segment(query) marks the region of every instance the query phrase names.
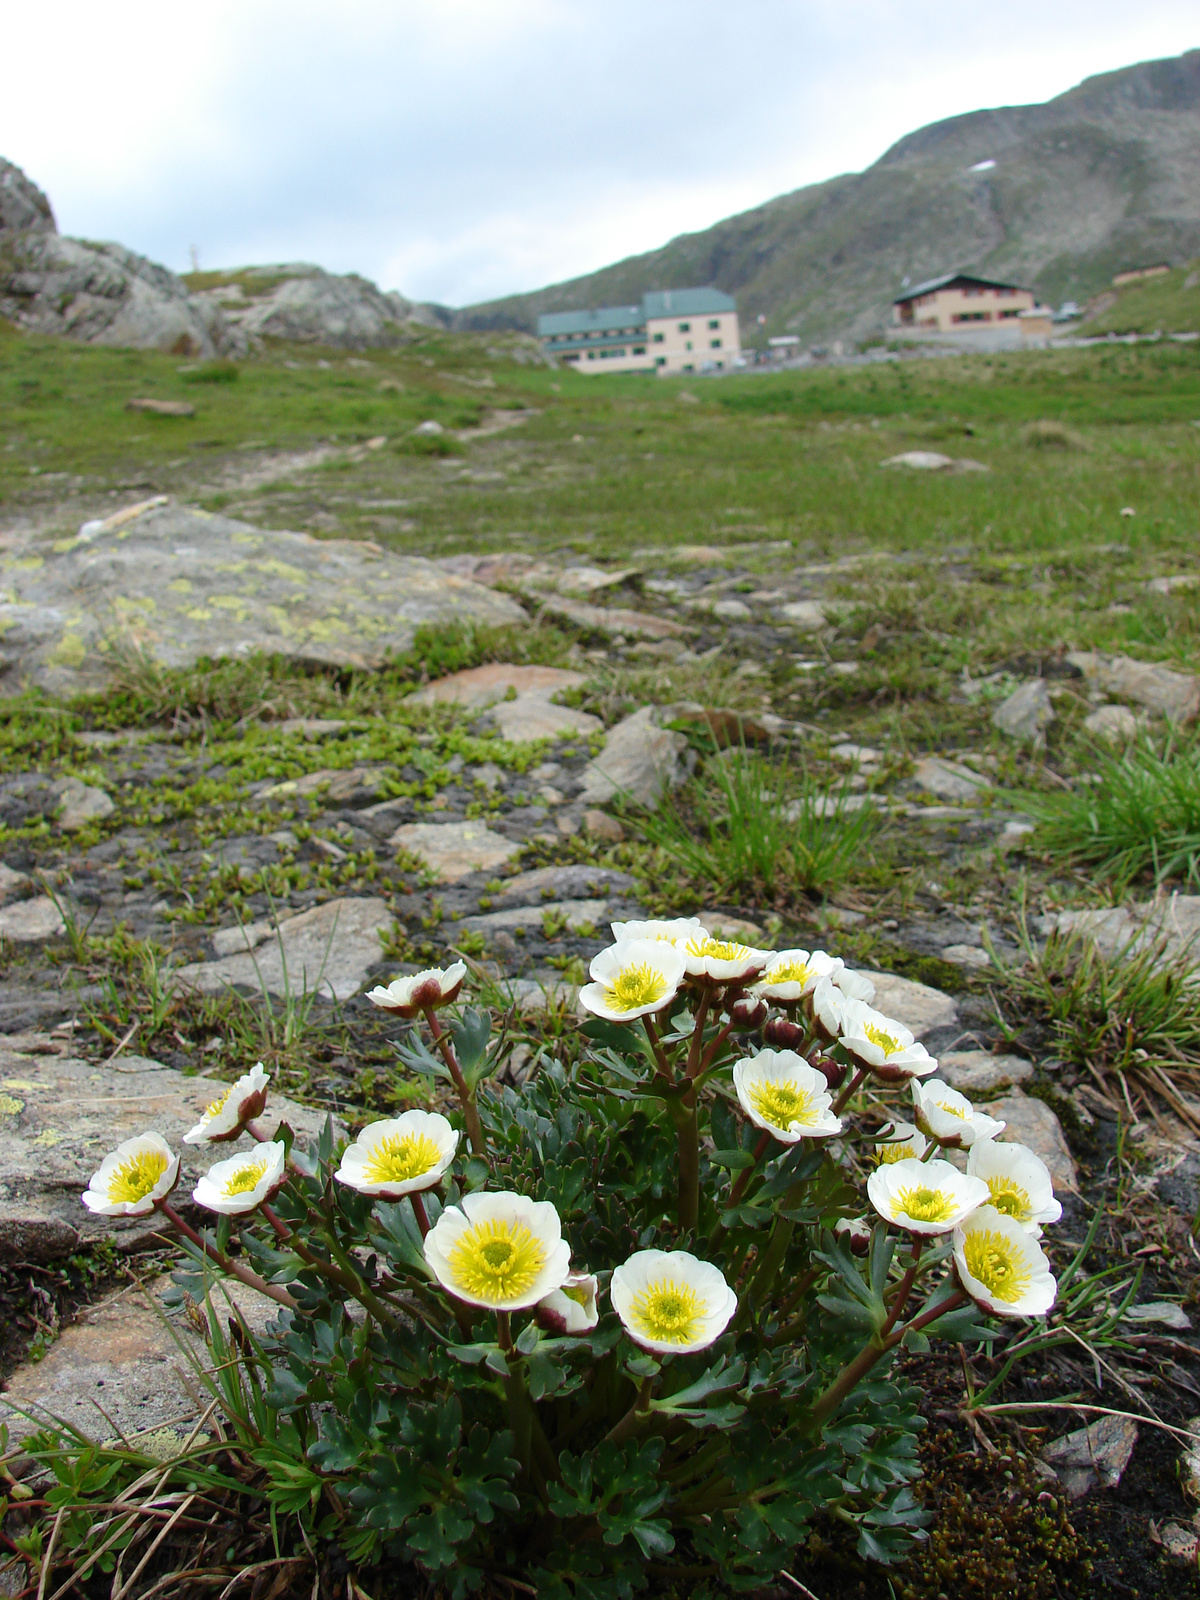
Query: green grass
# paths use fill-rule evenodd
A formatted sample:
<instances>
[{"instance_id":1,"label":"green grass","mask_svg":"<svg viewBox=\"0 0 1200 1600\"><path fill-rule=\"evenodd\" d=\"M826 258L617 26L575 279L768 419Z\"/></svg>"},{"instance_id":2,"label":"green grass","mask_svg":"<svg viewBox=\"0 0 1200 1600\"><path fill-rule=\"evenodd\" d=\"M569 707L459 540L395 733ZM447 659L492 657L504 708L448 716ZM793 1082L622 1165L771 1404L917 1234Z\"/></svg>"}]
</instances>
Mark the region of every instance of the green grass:
<instances>
[{"instance_id":1,"label":"green grass","mask_svg":"<svg viewBox=\"0 0 1200 1600\"><path fill-rule=\"evenodd\" d=\"M1200 330L1200 262L1193 261L1176 268L1164 275L1128 285L1114 291L1115 303L1083 324L1081 331L1087 334L1110 332L1124 333L1183 332Z\"/></svg>"},{"instance_id":2,"label":"green grass","mask_svg":"<svg viewBox=\"0 0 1200 1600\"><path fill-rule=\"evenodd\" d=\"M1121 754L1097 751L1089 783L1081 783L1068 795L1039 797L1034 807L1043 816L1036 841L1053 854L1073 864L1090 866L1119 889L1142 876L1152 876L1156 882L1175 878L1192 887L1200 882L1200 745L1190 737L1180 741L1170 740L1161 751L1149 742L1140 742Z\"/></svg>"}]
</instances>

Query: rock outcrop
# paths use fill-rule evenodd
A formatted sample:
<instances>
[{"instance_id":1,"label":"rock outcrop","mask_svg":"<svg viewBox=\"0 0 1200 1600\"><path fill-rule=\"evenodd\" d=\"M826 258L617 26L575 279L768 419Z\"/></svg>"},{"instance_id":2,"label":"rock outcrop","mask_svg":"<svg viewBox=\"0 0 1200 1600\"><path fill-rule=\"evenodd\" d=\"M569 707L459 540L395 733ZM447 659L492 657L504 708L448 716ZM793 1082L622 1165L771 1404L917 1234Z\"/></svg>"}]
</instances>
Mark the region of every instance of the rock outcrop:
<instances>
[{"instance_id":1,"label":"rock outcrop","mask_svg":"<svg viewBox=\"0 0 1200 1600\"><path fill-rule=\"evenodd\" d=\"M223 316L247 340L270 338L353 350L400 345L412 337L412 327L434 320L395 292L384 293L373 282L356 274L334 275L315 265L301 263L251 267L220 275L220 281L194 292L193 298Z\"/></svg>"},{"instance_id":2,"label":"rock outcrop","mask_svg":"<svg viewBox=\"0 0 1200 1600\"><path fill-rule=\"evenodd\" d=\"M526 614L514 599L448 573L420 557L401 556L353 541L318 540L306 534L266 530L187 508L149 504L137 515L88 525L75 541L24 545L0 553L0 695L36 685L56 693L70 693L104 680L113 650L134 649L167 666L183 666L201 657L239 656L261 650L328 664L374 668L410 645L417 625L463 620L500 624L525 621Z\"/></svg>"},{"instance_id":3,"label":"rock outcrop","mask_svg":"<svg viewBox=\"0 0 1200 1600\"><path fill-rule=\"evenodd\" d=\"M56 232L56 226L48 197L15 165L0 157L0 239L11 233L28 231L43 232Z\"/></svg>"}]
</instances>

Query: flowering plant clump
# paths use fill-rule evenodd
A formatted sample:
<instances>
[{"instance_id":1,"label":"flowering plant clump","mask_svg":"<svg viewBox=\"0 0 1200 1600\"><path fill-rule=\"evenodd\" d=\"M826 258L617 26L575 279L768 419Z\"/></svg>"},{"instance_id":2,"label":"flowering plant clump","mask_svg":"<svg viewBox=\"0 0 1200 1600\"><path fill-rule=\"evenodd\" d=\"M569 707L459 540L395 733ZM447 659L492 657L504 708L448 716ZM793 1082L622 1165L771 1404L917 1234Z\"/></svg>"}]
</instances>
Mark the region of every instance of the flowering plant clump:
<instances>
[{"instance_id":1,"label":"flowering plant clump","mask_svg":"<svg viewBox=\"0 0 1200 1600\"><path fill-rule=\"evenodd\" d=\"M521 1089L497 1084L508 1053L485 1012L462 1003L462 964L398 979L369 998L414 1023L399 1051L404 1067L449 1090L442 1111L408 1110L338 1142L331 1125L306 1153L285 1126L260 1131L267 1075L257 1070L211 1108L189 1139L249 1141L213 1164L192 1195L214 1226L194 1229L174 1206L179 1160L153 1131L105 1158L83 1201L112 1215L159 1211L182 1232L192 1292L211 1290L214 1272L234 1275L279 1302L278 1320L262 1345L244 1338L236 1348L277 1421L270 1450L248 1438L272 1503L302 1520L304 1540L338 1538L350 1559L416 1562L438 1592L461 1597L497 1577L548 1600L664 1591L674 1579L748 1589L772 1580L822 1514L856 1526L861 1553L885 1562L903 1554L926 1518L914 1495L918 1395L893 1373L895 1353L994 1340L1000 1320L1046 1314L1057 1291L1040 1235L1062 1213L1045 1166L1021 1145L995 1143L1003 1127L933 1076L937 1063L900 1023L873 1009L873 984L821 950L772 952L714 939L696 919L614 925L615 942L593 959L579 1040L540 1052Z\"/></svg>"}]
</instances>

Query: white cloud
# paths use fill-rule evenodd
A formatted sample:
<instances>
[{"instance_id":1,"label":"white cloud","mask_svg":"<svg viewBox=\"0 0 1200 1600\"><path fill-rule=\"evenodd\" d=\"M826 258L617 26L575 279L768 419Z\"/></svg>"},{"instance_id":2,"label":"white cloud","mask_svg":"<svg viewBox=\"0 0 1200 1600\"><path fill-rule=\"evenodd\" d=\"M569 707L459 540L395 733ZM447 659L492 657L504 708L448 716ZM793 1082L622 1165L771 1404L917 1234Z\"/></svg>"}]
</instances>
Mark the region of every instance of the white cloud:
<instances>
[{"instance_id":1,"label":"white cloud","mask_svg":"<svg viewBox=\"0 0 1200 1600\"><path fill-rule=\"evenodd\" d=\"M1123 0L1071 0L962 14L948 31L943 16L876 0L754 0L733 12L724 0L338 0L211 0L201 11L114 0L105 8L59 0L48 45L46 12L26 7L6 20L6 52L23 70L7 75L0 115L0 151L22 164L50 195L64 231L118 239L180 270L193 242L208 266L312 258L337 270L359 270L409 294L456 304L535 286L592 269L800 185L870 164L891 142L924 123L983 106L1046 99L1092 73L1183 50L1195 41L1195 9L1176 0L1147 0L1132 13Z\"/></svg>"}]
</instances>

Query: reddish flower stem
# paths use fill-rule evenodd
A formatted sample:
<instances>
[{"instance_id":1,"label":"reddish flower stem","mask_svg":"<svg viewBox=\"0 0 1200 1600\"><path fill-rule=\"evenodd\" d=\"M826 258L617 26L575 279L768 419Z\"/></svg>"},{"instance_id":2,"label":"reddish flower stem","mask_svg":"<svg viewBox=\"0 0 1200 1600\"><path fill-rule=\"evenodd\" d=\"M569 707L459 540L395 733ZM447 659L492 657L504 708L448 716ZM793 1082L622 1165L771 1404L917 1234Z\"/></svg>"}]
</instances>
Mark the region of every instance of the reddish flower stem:
<instances>
[{"instance_id":1,"label":"reddish flower stem","mask_svg":"<svg viewBox=\"0 0 1200 1600\"><path fill-rule=\"evenodd\" d=\"M430 1005L424 1009L424 1014L432 1039L442 1055L459 1097L472 1150L477 1156L486 1157L487 1147L474 1096L466 1081L449 1037L441 1028L438 1022L435 1009Z\"/></svg>"}]
</instances>

